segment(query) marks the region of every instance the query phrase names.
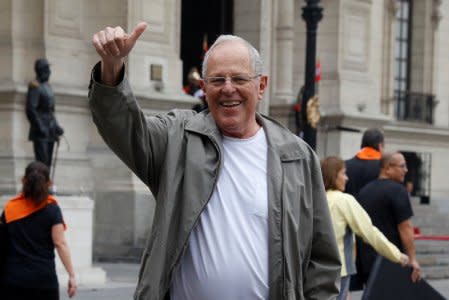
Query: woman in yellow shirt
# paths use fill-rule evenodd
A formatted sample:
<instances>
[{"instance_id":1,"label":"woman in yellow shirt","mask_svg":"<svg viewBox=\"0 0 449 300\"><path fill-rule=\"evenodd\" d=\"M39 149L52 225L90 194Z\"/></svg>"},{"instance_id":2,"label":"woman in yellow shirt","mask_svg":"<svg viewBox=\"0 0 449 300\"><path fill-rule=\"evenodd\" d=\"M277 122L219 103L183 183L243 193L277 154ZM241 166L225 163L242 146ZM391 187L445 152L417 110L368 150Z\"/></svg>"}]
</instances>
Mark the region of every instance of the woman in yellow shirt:
<instances>
[{"instance_id":1,"label":"woman in yellow shirt","mask_svg":"<svg viewBox=\"0 0 449 300\"><path fill-rule=\"evenodd\" d=\"M342 264L341 275L341 286L340 293L336 300L346 300L349 291L350 275L356 274L355 264L354 233L361 237L365 242L369 244L380 254L393 262L398 263L404 266L408 264L408 256L404 254L381 233L372 223L371 219L365 211L352 195L343 192L348 179L344 161L338 157L334 156L330 156L321 161L321 167L327 198Z\"/></svg>"}]
</instances>

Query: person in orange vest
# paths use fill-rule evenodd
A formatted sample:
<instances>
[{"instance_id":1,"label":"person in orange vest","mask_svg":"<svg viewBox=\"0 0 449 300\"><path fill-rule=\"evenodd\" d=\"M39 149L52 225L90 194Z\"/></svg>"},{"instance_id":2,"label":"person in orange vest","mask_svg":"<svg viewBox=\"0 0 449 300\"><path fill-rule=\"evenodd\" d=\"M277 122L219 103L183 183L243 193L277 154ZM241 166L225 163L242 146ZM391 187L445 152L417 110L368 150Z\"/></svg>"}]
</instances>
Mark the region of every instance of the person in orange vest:
<instances>
[{"instance_id":1,"label":"person in orange vest","mask_svg":"<svg viewBox=\"0 0 449 300\"><path fill-rule=\"evenodd\" d=\"M66 227L61 210L56 199L48 193L51 184L48 166L35 160L27 166L22 180L23 186L22 191L15 197L6 202L1 218L2 233L7 236L2 237L2 249L7 239L7 246L2 256L3 262L3 267L0 271L0 281L1 299L5 300L22 299L47 300L59 300L59 286L55 266L54 252L55 248L69 276L67 293L69 297L73 297L78 289L69 249L64 234Z\"/></svg>"},{"instance_id":2,"label":"person in orange vest","mask_svg":"<svg viewBox=\"0 0 449 300\"><path fill-rule=\"evenodd\" d=\"M379 128L370 128L363 133L360 150L356 154L355 156L345 162L348 179L346 186L345 192L353 196L357 201L359 192L366 184L378 178L380 169L380 161L384 148L384 134ZM360 274L364 273L362 272L360 264L360 255L359 250L362 240L356 237L357 252L356 259L357 274L352 275L350 291L363 290L363 281Z\"/></svg>"}]
</instances>

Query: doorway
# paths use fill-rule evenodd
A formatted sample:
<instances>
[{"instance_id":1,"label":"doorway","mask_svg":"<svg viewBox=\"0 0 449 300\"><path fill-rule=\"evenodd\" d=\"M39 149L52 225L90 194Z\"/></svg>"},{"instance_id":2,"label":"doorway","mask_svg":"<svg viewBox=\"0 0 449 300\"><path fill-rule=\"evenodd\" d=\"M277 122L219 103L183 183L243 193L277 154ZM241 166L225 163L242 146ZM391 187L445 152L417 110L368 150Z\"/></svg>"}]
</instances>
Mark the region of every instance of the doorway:
<instances>
[{"instance_id":1,"label":"doorway","mask_svg":"<svg viewBox=\"0 0 449 300\"><path fill-rule=\"evenodd\" d=\"M408 171L405 177L404 183L409 192L411 196L415 196L420 198L420 204L430 204L431 164L431 153L425 153L406 151L400 151L404 156L407 165Z\"/></svg>"},{"instance_id":2,"label":"doorway","mask_svg":"<svg viewBox=\"0 0 449 300\"><path fill-rule=\"evenodd\" d=\"M182 0L181 23L181 53L180 57L183 62L183 85L187 85L187 76L192 67L196 67L201 74L201 64L205 51L216 39L221 34L233 34L233 0Z\"/></svg>"}]
</instances>

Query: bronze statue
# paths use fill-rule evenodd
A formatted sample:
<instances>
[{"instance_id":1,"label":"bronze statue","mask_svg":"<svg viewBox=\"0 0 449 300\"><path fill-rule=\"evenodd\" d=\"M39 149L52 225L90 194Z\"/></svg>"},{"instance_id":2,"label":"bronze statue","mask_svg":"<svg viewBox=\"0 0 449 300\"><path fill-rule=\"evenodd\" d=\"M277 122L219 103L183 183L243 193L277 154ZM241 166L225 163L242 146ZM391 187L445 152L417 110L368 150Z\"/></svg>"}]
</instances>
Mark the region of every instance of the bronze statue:
<instances>
[{"instance_id":1,"label":"bronze statue","mask_svg":"<svg viewBox=\"0 0 449 300\"><path fill-rule=\"evenodd\" d=\"M50 66L46 58L36 59L34 68L36 73L36 79L30 82L28 88L26 107L26 114L30 124L29 139L33 144L35 159L44 163L50 168L52 161L54 143L59 141L60 136L62 136L64 132L63 128L59 125L54 115L54 108L55 104L53 92L48 82L51 73Z\"/></svg>"}]
</instances>

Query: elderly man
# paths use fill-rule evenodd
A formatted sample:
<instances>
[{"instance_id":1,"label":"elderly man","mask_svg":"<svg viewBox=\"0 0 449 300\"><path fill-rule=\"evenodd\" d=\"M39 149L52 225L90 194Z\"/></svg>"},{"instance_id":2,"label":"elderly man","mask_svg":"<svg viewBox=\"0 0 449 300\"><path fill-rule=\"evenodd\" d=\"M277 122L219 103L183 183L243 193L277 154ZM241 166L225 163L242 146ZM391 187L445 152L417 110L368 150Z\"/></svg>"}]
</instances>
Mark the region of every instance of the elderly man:
<instances>
[{"instance_id":1,"label":"elderly man","mask_svg":"<svg viewBox=\"0 0 449 300\"><path fill-rule=\"evenodd\" d=\"M404 178L407 171L406 162L403 155L398 153L385 153L380 162L380 174L378 179L371 182L361 189L359 195L359 202L371 218L374 225L394 244L403 252L409 256L410 264L413 269L410 279L414 282L420 278L420 266L416 259L413 226L411 220L413 213L408 193L403 184ZM366 283L377 255L368 244L361 243L360 254L360 260L363 280Z\"/></svg>"},{"instance_id":2,"label":"elderly man","mask_svg":"<svg viewBox=\"0 0 449 300\"><path fill-rule=\"evenodd\" d=\"M209 109L197 114L193 111L174 110L167 114L151 117L145 116L132 93L124 71L124 60L146 28L146 23L140 23L129 36L120 27L106 28L93 36L93 44L102 61L93 70L89 99L94 121L100 133L108 145L151 190L156 199L155 215L151 233L143 258L135 299L205 300L252 299L333 299L339 293L337 288L340 264L322 182L319 162L312 150L298 138L275 121L256 113L256 107L267 87L268 77L262 73L262 63L258 52L247 41L235 36L220 36L205 55L201 85L205 93Z\"/></svg>"}]
</instances>

